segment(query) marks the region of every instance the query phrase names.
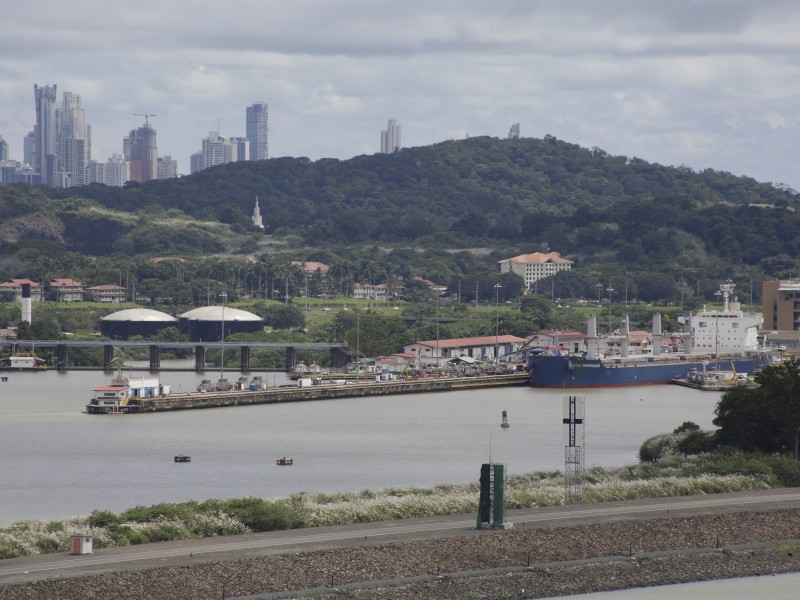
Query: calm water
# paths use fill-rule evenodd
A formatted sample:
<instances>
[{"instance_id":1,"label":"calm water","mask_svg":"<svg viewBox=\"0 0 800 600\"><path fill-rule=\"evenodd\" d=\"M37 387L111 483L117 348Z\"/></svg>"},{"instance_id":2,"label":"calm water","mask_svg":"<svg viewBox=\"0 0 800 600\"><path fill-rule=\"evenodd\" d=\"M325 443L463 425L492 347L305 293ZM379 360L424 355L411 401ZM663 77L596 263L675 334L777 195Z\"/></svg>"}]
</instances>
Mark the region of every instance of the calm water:
<instances>
[{"instance_id":1,"label":"calm water","mask_svg":"<svg viewBox=\"0 0 800 600\"><path fill-rule=\"evenodd\" d=\"M637 588L615 591L570 596L570 600L672 600L678 598L682 600L745 600L758 599L781 600L795 600L798 596L798 586L800 586L800 574L793 573L777 575L741 578L645 588Z\"/></svg>"},{"instance_id":2,"label":"calm water","mask_svg":"<svg viewBox=\"0 0 800 600\"><path fill-rule=\"evenodd\" d=\"M24 519L49 519L84 514L98 508L119 511L141 504L252 496L277 497L296 492L330 492L477 481L480 464L488 460L491 439L492 459L506 464L509 474L563 469L562 402L565 392L527 388L497 389L228 408L141 415L87 415L82 412L95 386L108 384L110 376L101 372L39 373L12 372L0 389L0 525ZM688 419L709 428L719 395L669 385L632 389L586 390L586 464L616 467L636 461L640 443L649 436L670 431ZM193 390L202 377L194 372L161 373L162 382L177 390ZM294 457L294 467L276 467L275 460L284 455ZM191 463L175 464L172 457L180 453L192 456ZM507 409L511 428L500 429L501 411ZM287 382L281 373L269 384ZM225 373L234 380L239 374Z\"/></svg>"}]
</instances>

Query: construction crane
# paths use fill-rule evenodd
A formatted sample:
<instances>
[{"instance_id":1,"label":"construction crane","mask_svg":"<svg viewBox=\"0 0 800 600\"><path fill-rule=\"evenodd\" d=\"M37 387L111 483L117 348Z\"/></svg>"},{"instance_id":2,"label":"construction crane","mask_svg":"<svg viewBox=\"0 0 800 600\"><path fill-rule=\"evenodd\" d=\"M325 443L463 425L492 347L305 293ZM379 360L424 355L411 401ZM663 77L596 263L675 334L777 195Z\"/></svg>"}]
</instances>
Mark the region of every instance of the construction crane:
<instances>
[{"instance_id":1,"label":"construction crane","mask_svg":"<svg viewBox=\"0 0 800 600\"><path fill-rule=\"evenodd\" d=\"M136 113L131 113L131 116L141 116L145 118L145 126L149 128L149 117L155 117L158 115L154 114Z\"/></svg>"}]
</instances>

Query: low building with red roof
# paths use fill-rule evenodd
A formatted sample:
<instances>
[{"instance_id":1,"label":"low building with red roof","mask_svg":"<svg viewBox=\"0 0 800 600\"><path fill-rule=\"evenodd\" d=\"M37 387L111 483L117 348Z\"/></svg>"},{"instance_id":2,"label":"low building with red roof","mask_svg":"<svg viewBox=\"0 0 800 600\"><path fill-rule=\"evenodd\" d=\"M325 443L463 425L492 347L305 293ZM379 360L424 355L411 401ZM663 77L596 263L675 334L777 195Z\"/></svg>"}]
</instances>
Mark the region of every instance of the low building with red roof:
<instances>
[{"instance_id":1,"label":"low building with red roof","mask_svg":"<svg viewBox=\"0 0 800 600\"><path fill-rule=\"evenodd\" d=\"M512 335L489 336L419 341L403 347L403 353L413 353L421 365L443 362L461 356L467 356L474 359L491 361L498 360L504 360L504 356L516 352L526 340Z\"/></svg>"},{"instance_id":2,"label":"low building with red roof","mask_svg":"<svg viewBox=\"0 0 800 600\"><path fill-rule=\"evenodd\" d=\"M43 298L43 292L42 285L27 278L15 278L2 283L0 283L0 293L13 293L16 301L20 301L22 297L22 287L25 283L30 285L31 297L31 301L41 301Z\"/></svg>"},{"instance_id":3,"label":"low building with red roof","mask_svg":"<svg viewBox=\"0 0 800 600\"><path fill-rule=\"evenodd\" d=\"M84 283L75 280L70 278L60 278L52 281L49 284L50 289L56 293L56 297L58 301L72 302L73 301L82 301L85 287Z\"/></svg>"}]
</instances>

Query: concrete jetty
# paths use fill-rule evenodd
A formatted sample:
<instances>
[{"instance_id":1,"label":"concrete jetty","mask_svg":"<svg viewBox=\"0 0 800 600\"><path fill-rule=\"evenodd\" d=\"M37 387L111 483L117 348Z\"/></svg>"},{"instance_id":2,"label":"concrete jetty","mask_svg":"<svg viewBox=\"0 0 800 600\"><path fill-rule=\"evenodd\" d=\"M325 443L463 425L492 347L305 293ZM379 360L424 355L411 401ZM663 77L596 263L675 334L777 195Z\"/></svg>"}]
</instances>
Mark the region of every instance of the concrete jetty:
<instances>
[{"instance_id":1,"label":"concrete jetty","mask_svg":"<svg viewBox=\"0 0 800 600\"><path fill-rule=\"evenodd\" d=\"M112 410L92 404L87 405L87 414L118 414L145 413L278 403L336 399L353 397L438 392L457 390L528 385L529 376L526 372L502 375L489 375L473 377L428 377L408 380L335 383L323 383L311 386L287 385L253 391L243 390L176 393L154 398L132 398L124 405Z\"/></svg>"}]
</instances>

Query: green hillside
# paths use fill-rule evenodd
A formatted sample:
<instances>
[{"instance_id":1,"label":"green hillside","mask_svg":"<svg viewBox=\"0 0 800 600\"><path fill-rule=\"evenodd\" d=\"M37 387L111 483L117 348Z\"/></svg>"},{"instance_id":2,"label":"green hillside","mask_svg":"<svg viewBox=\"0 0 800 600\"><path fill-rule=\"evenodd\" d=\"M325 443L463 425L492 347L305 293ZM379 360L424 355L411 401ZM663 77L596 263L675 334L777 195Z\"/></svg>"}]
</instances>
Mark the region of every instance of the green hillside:
<instances>
[{"instance_id":1,"label":"green hillside","mask_svg":"<svg viewBox=\"0 0 800 600\"><path fill-rule=\"evenodd\" d=\"M298 236L306 246L321 248L372 245L420 248L491 248L503 253L553 249L583 265L592 263L649 266L746 264L768 273L795 268L800 252L800 219L796 212L798 194L750 179L712 170L696 172L684 167L667 167L634 158L609 155L599 149L587 149L549 137L506 140L483 137L406 149L391 155L358 156L349 160L289 158L227 164L178 179L112 188L97 185L63 190L0 186L0 242L11 252L20 239L8 234L9 221L36 238L35 228L24 224L25 218L39 222L47 215L53 223L40 234L75 251L98 255L117 251L139 255L173 252L208 254L223 246L208 225L212 222L227 224L244 239L256 236L249 219L257 196L269 234Z\"/></svg>"}]
</instances>

